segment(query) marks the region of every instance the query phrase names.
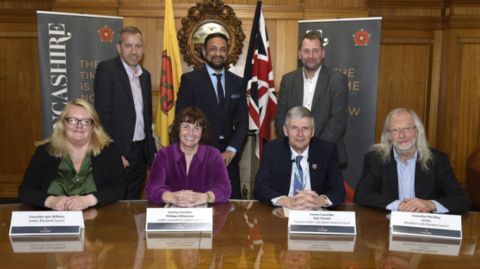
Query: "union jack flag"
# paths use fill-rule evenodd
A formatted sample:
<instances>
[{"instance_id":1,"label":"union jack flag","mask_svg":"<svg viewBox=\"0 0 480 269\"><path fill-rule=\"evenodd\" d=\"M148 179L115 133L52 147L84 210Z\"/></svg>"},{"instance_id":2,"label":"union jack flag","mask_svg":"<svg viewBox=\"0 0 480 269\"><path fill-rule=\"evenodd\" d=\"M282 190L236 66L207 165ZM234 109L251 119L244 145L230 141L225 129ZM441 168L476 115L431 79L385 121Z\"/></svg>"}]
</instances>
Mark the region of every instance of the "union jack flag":
<instances>
[{"instance_id":1,"label":"union jack flag","mask_svg":"<svg viewBox=\"0 0 480 269\"><path fill-rule=\"evenodd\" d=\"M270 125L274 118L277 108L277 101L276 97L273 73L272 64L267 31L263 14L262 2L258 1L251 33L249 46L244 74L243 78L247 88L247 93L249 96L249 127L250 131L255 133L257 137L256 142L256 155L260 160L264 142L270 140L271 134L271 130Z\"/></svg>"}]
</instances>

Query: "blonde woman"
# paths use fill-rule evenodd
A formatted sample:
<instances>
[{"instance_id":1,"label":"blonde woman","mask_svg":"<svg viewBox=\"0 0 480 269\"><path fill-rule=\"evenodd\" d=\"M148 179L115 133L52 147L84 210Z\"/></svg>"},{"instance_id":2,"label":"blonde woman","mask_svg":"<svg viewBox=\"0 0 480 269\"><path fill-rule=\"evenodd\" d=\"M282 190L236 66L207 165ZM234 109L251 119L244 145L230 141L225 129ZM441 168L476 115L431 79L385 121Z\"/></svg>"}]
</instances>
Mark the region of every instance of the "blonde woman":
<instances>
[{"instance_id":1,"label":"blonde woman","mask_svg":"<svg viewBox=\"0 0 480 269\"><path fill-rule=\"evenodd\" d=\"M125 198L126 188L125 172L119 150L101 126L98 115L91 104L81 99L77 99L67 103L60 115L53 132L52 136L43 141L36 143L37 149L27 169L23 180L19 188L19 201L26 204L58 210L82 210L94 206L103 206Z\"/></svg>"}]
</instances>

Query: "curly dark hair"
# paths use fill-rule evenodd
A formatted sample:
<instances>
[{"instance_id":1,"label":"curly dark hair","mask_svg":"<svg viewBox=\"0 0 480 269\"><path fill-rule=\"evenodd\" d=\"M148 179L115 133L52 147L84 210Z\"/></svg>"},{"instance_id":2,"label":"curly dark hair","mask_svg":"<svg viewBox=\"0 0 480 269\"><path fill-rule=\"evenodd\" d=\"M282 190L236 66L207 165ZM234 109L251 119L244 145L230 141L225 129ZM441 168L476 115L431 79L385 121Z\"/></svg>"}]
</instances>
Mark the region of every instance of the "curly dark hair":
<instances>
[{"instance_id":1,"label":"curly dark hair","mask_svg":"<svg viewBox=\"0 0 480 269\"><path fill-rule=\"evenodd\" d=\"M176 116L171 126L170 125L171 131L170 136L172 143L174 143L180 140L180 125L183 123L198 124L198 126L202 127L202 135L200 141L200 143L208 145L211 139L212 135L211 127L209 122L207 118L203 112L199 109L194 107L187 107L189 108L182 109Z\"/></svg>"}]
</instances>

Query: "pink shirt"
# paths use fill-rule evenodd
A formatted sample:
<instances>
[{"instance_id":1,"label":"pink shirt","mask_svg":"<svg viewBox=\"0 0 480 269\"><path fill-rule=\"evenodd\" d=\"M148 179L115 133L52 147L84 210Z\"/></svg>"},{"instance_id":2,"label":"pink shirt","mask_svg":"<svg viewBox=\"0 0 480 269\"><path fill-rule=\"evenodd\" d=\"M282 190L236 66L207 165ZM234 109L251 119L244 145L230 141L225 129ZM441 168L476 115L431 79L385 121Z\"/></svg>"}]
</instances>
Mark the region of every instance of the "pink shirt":
<instances>
[{"instance_id":1,"label":"pink shirt","mask_svg":"<svg viewBox=\"0 0 480 269\"><path fill-rule=\"evenodd\" d=\"M122 60L122 62L125 69L129 78L136 114L135 130L134 133L133 141L140 141L145 139L143 109L143 100L141 87L139 78L143 72L139 65L136 66L136 71L133 75L133 70Z\"/></svg>"}]
</instances>

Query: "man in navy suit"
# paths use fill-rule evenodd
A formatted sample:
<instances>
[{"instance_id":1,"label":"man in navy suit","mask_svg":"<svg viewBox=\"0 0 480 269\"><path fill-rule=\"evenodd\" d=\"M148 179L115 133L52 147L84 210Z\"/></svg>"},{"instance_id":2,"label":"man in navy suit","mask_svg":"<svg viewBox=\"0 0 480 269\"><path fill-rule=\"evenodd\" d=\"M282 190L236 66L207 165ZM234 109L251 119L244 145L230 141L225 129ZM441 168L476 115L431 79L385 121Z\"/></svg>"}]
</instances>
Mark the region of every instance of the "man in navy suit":
<instances>
[{"instance_id":1,"label":"man in navy suit","mask_svg":"<svg viewBox=\"0 0 480 269\"><path fill-rule=\"evenodd\" d=\"M139 65L143 52L143 35L139 29L129 25L121 30L117 46L119 57L101 62L97 68L94 81L95 107L100 117L101 123L105 130L115 142L122 155L123 164L126 169L128 186L126 199L140 199L143 185L146 177L146 163L152 164L156 149L151 128L152 109L151 90L151 78L150 73Z\"/></svg>"},{"instance_id":2,"label":"man in navy suit","mask_svg":"<svg viewBox=\"0 0 480 269\"><path fill-rule=\"evenodd\" d=\"M263 150L262 159L256 178L254 192L255 198L263 202L277 206L283 206L297 210L314 210L321 207L336 205L344 201L346 194L342 177L336 145L330 142L314 137L315 129L313 114L305 107L298 106L290 109L287 113L285 122L283 126L283 130L286 137L274 140L266 144Z\"/></svg>"},{"instance_id":3,"label":"man in navy suit","mask_svg":"<svg viewBox=\"0 0 480 269\"><path fill-rule=\"evenodd\" d=\"M181 82L177 97L175 113L177 114L183 109L187 107L197 107L206 115L211 125L213 134L210 144L216 148L221 152L227 168L232 188L231 199L241 199L239 166L237 157L247 133L248 119L248 111L245 93L245 89L242 86L243 81L241 77L225 70L225 63L228 56L228 48L227 38L224 34L218 33L207 35L204 42L205 51L203 51L207 64L203 67L182 75Z\"/></svg>"}]
</instances>

